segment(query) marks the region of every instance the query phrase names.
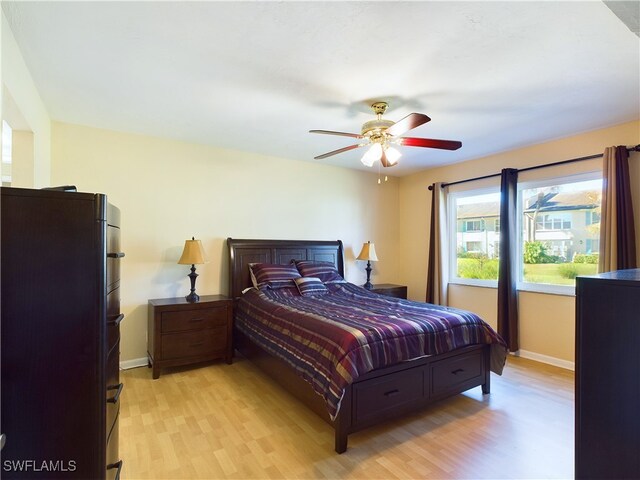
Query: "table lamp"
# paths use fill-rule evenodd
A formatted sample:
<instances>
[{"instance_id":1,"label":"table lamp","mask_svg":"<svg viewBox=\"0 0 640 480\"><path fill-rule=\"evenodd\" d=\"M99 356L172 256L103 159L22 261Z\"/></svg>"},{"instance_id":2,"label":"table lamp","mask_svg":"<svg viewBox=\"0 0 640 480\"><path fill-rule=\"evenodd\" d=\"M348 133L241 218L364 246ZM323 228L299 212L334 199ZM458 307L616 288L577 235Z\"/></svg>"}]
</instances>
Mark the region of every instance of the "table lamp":
<instances>
[{"instance_id":1,"label":"table lamp","mask_svg":"<svg viewBox=\"0 0 640 480\"><path fill-rule=\"evenodd\" d=\"M370 282L371 266L371 261L378 261L378 259L375 251L375 247L373 243L368 242L363 244L362 250L356 259L359 260L367 260L367 265L366 269L367 275L367 280L363 287L367 289L372 289L374 285Z\"/></svg>"},{"instance_id":2,"label":"table lamp","mask_svg":"<svg viewBox=\"0 0 640 480\"><path fill-rule=\"evenodd\" d=\"M182 254L177 264L184 264L188 265L191 264L191 272L188 276L190 279L191 285L190 294L185 297L188 302L194 303L199 301L199 297L195 291L195 284L197 276L195 264L205 264L205 257L202 245L201 240L196 240L193 236L191 240L186 240Z\"/></svg>"}]
</instances>

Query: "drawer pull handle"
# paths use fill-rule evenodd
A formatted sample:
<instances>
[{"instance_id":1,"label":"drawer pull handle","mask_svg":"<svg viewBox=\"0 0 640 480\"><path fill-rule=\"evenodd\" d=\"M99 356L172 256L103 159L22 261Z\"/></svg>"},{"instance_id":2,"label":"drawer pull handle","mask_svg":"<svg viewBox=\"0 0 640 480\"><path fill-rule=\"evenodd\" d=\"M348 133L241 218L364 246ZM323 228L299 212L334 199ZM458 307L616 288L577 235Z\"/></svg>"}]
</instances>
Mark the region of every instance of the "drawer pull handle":
<instances>
[{"instance_id":1,"label":"drawer pull handle","mask_svg":"<svg viewBox=\"0 0 640 480\"><path fill-rule=\"evenodd\" d=\"M195 319L190 319L189 322L194 323L201 322L205 319L203 318L193 318Z\"/></svg>"},{"instance_id":2,"label":"drawer pull handle","mask_svg":"<svg viewBox=\"0 0 640 480\"><path fill-rule=\"evenodd\" d=\"M200 343L192 344L191 343L190 347L198 347L204 345L204 342L198 342Z\"/></svg>"},{"instance_id":3,"label":"drawer pull handle","mask_svg":"<svg viewBox=\"0 0 640 480\"><path fill-rule=\"evenodd\" d=\"M120 314L116 316L109 319L107 323L111 326L118 326L124 318L124 314Z\"/></svg>"},{"instance_id":4,"label":"drawer pull handle","mask_svg":"<svg viewBox=\"0 0 640 480\"><path fill-rule=\"evenodd\" d=\"M114 404L118 402L120 394L122 393L123 387L123 383L119 383L118 385L114 385L110 386L107 387L107 390L117 390L114 396L108 399L107 400L108 403L114 403Z\"/></svg>"},{"instance_id":5,"label":"drawer pull handle","mask_svg":"<svg viewBox=\"0 0 640 480\"><path fill-rule=\"evenodd\" d=\"M110 464L107 465L106 469L108 470L113 469L117 469L116 475L115 476L115 480L119 480L121 471L122 470L123 462L124 461L120 460L118 462Z\"/></svg>"},{"instance_id":6,"label":"drawer pull handle","mask_svg":"<svg viewBox=\"0 0 640 480\"><path fill-rule=\"evenodd\" d=\"M121 258L125 257L125 253L123 252L119 252L115 253L107 253L107 257L110 258Z\"/></svg>"},{"instance_id":7,"label":"drawer pull handle","mask_svg":"<svg viewBox=\"0 0 640 480\"><path fill-rule=\"evenodd\" d=\"M457 375L459 373L464 372L464 369L460 368L458 369L457 369L451 372L452 374Z\"/></svg>"},{"instance_id":8,"label":"drawer pull handle","mask_svg":"<svg viewBox=\"0 0 640 480\"><path fill-rule=\"evenodd\" d=\"M395 389L384 393L385 396L390 397L394 396L399 394L401 392L397 389Z\"/></svg>"}]
</instances>

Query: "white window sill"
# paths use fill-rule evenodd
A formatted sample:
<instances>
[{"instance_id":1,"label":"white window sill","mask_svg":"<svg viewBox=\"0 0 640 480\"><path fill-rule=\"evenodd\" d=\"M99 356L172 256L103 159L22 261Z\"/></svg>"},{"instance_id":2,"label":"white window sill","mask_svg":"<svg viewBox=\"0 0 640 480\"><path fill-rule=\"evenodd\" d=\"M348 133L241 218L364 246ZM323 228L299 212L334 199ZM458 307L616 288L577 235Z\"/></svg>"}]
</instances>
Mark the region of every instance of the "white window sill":
<instances>
[{"instance_id":1,"label":"white window sill","mask_svg":"<svg viewBox=\"0 0 640 480\"><path fill-rule=\"evenodd\" d=\"M461 285L478 287L489 288L497 288L498 284L497 280L486 280L476 279L458 278L454 278L449 280L449 284Z\"/></svg>"},{"instance_id":2,"label":"white window sill","mask_svg":"<svg viewBox=\"0 0 640 480\"><path fill-rule=\"evenodd\" d=\"M517 286L517 291L555 295L575 297L575 286L527 283L519 283ZM449 285L458 285L485 288L492 288L496 289L499 286L497 281L473 279L456 278L448 280Z\"/></svg>"},{"instance_id":3,"label":"white window sill","mask_svg":"<svg viewBox=\"0 0 640 480\"><path fill-rule=\"evenodd\" d=\"M557 285L547 284L525 283L518 283L517 287L518 291L523 291L527 292L548 294L555 295L568 296L575 297L575 285Z\"/></svg>"}]
</instances>

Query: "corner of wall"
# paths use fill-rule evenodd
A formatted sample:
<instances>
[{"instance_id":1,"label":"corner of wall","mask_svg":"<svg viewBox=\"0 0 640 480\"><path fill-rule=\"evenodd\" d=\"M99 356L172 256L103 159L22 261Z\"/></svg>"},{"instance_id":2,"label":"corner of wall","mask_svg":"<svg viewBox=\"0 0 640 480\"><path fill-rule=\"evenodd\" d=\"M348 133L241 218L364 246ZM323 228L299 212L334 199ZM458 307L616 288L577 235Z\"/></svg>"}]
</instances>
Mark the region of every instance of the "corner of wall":
<instances>
[{"instance_id":1,"label":"corner of wall","mask_svg":"<svg viewBox=\"0 0 640 480\"><path fill-rule=\"evenodd\" d=\"M0 90L6 88L29 128L19 128L33 133L33 181L31 186L40 187L49 186L51 181L51 121L50 116L24 59L3 10L1 14L0 36L1 40L0 69ZM6 107L6 99L2 99L0 107ZM5 110L0 110L4 119Z\"/></svg>"}]
</instances>

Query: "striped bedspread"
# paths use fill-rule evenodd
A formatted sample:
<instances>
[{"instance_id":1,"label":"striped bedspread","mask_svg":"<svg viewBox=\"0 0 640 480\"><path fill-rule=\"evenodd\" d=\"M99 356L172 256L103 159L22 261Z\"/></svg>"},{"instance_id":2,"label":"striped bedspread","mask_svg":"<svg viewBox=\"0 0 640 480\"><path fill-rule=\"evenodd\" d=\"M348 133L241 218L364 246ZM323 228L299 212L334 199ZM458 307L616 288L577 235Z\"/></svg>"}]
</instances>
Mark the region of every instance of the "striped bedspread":
<instances>
[{"instance_id":1,"label":"striped bedspread","mask_svg":"<svg viewBox=\"0 0 640 480\"><path fill-rule=\"evenodd\" d=\"M491 369L500 374L506 358L505 344L498 334L478 316L467 311L378 295L350 283L328 284L329 294L316 296L300 296L295 288L250 290L241 297L235 315L235 326L264 349L288 363L325 399L332 420L336 416L346 387L360 376L374 369L427 355L438 354L472 344L491 344Z\"/></svg>"}]
</instances>

